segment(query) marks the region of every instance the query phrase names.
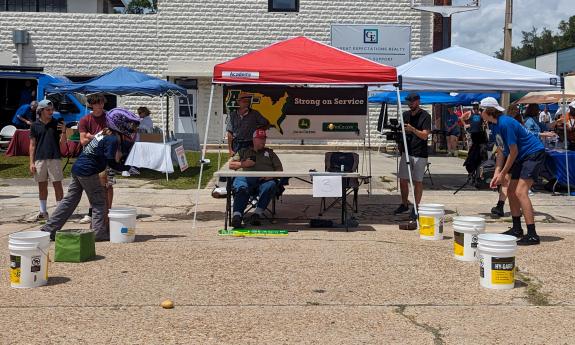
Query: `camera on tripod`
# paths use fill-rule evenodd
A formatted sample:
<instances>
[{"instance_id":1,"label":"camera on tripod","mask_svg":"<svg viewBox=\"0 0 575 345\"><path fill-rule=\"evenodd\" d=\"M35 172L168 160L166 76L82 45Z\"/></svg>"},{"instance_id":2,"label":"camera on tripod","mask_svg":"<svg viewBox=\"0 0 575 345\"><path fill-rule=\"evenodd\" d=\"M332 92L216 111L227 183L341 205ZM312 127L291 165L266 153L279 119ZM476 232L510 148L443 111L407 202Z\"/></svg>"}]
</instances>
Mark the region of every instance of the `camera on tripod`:
<instances>
[{"instance_id":1,"label":"camera on tripod","mask_svg":"<svg viewBox=\"0 0 575 345\"><path fill-rule=\"evenodd\" d=\"M399 123L398 119L389 119L388 123L385 123L383 127L385 129L387 129L387 131L381 133L385 134L386 140L391 141L400 141L401 139L401 126Z\"/></svg>"}]
</instances>

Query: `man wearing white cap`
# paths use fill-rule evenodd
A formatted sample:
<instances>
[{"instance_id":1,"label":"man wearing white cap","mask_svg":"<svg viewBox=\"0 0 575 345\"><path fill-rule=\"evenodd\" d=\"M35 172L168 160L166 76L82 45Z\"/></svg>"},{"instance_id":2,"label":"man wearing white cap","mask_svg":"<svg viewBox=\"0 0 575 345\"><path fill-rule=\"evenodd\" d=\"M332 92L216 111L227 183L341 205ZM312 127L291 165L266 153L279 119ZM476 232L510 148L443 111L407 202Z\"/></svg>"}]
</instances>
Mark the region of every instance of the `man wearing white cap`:
<instances>
[{"instance_id":1,"label":"man wearing white cap","mask_svg":"<svg viewBox=\"0 0 575 345\"><path fill-rule=\"evenodd\" d=\"M496 169L490 185L492 189L502 183L507 174L511 174L511 180L508 189L508 195L513 223L513 227L504 233L518 238L517 245L535 245L541 243L535 229L533 209L528 193L542 166L545 158L545 151L542 142L519 123L511 117L503 114L504 110L493 97L487 97L481 101L480 106L483 110L481 115L484 120L493 124L492 130L498 147L497 152ZM525 236L521 225L521 214L523 214L527 228L527 233Z\"/></svg>"}]
</instances>

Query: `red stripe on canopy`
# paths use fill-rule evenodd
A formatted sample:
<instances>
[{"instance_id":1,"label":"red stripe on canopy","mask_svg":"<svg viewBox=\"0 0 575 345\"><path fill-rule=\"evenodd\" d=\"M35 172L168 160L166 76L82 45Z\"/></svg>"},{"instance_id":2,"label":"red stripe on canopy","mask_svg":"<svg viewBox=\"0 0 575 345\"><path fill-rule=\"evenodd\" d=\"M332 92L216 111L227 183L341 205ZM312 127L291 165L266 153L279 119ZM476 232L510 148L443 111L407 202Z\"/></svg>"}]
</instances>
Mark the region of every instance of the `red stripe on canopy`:
<instances>
[{"instance_id":1,"label":"red stripe on canopy","mask_svg":"<svg viewBox=\"0 0 575 345\"><path fill-rule=\"evenodd\" d=\"M213 83L246 84L354 84L387 84L397 82L397 72L395 67L383 65L310 39L305 37L297 37L273 44L267 47L214 66Z\"/></svg>"}]
</instances>

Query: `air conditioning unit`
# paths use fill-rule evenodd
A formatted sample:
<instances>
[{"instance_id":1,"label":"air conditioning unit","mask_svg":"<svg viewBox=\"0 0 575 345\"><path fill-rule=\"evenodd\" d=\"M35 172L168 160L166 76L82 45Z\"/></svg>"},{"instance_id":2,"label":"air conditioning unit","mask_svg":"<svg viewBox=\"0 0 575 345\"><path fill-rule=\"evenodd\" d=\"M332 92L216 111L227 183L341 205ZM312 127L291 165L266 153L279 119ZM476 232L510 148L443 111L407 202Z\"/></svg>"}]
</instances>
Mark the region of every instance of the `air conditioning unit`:
<instances>
[{"instance_id":1,"label":"air conditioning unit","mask_svg":"<svg viewBox=\"0 0 575 345\"><path fill-rule=\"evenodd\" d=\"M14 30L13 33L13 43L16 44L20 44L27 45L29 42L29 34L27 30Z\"/></svg>"}]
</instances>

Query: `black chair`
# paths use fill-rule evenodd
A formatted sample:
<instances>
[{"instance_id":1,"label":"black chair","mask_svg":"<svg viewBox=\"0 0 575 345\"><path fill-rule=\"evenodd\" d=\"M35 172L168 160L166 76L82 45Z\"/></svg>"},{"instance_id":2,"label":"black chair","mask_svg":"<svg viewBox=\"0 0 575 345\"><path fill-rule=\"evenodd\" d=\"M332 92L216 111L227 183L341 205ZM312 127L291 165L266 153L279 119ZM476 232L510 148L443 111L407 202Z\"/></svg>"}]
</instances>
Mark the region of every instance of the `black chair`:
<instances>
[{"instance_id":1,"label":"black chair","mask_svg":"<svg viewBox=\"0 0 575 345\"><path fill-rule=\"evenodd\" d=\"M354 152L326 152L325 157L325 172L357 172L359 165L359 155ZM352 209L354 213L358 213L358 197L359 185L369 183L370 179L370 176L363 176L358 178L346 178L343 183L348 195L353 193L352 205L347 205ZM322 198L321 201L319 216L336 205L343 202L341 197L335 199L328 207L326 198Z\"/></svg>"}]
</instances>

